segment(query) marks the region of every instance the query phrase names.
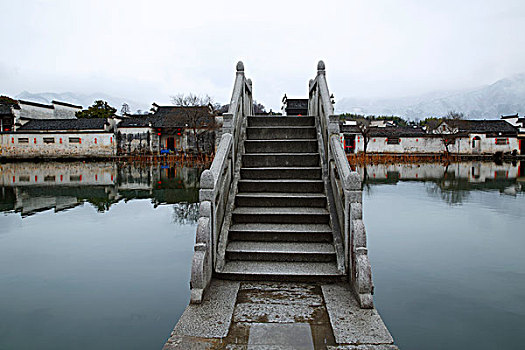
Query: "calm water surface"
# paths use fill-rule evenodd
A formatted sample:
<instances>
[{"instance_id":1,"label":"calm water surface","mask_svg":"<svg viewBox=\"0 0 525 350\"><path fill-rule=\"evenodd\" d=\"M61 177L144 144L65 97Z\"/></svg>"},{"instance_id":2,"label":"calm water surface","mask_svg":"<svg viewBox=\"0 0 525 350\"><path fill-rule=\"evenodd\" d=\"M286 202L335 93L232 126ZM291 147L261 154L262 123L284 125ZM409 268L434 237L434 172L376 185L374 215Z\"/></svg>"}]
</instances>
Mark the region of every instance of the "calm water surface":
<instances>
[{"instance_id":1,"label":"calm water surface","mask_svg":"<svg viewBox=\"0 0 525 350\"><path fill-rule=\"evenodd\" d=\"M525 197L522 191L525 180L523 166L508 164L501 165L473 163L463 163L447 167L439 165L427 166L400 165L368 167L366 171L367 184L364 195L364 215L368 236L369 252L374 275L376 306L401 349L523 349L525 338Z\"/></svg>"},{"instance_id":2,"label":"calm water surface","mask_svg":"<svg viewBox=\"0 0 525 350\"><path fill-rule=\"evenodd\" d=\"M198 179L202 169L162 166L134 167L108 163L17 163L0 165L0 291L0 349L160 349L189 300L189 278L197 213ZM373 166L358 170L365 180L364 213L374 276L376 305L401 349L518 349L525 343L525 199L522 189L525 179L521 164L463 163L446 166L440 164Z\"/></svg>"},{"instance_id":3,"label":"calm water surface","mask_svg":"<svg viewBox=\"0 0 525 350\"><path fill-rule=\"evenodd\" d=\"M1 205L4 212L0 217L0 349L161 349L170 332L189 300L189 268L193 251L196 210L195 203L198 197L197 180L201 170L169 167L128 168L109 163L52 163L30 164L1 164Z\"/></svg>"}]
</instances>

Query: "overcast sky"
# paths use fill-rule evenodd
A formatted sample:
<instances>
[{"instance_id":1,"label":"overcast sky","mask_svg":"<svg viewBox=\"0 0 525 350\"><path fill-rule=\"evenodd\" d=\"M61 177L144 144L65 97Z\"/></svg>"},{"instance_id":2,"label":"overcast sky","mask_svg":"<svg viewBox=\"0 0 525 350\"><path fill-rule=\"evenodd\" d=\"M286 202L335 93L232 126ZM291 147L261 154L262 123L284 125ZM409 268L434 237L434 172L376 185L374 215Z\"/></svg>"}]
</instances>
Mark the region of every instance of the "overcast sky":
<instances>
[{"instance_id":1,"label":"overcast sky","mask_svg":"<svg viewBox=\"0 0 525 350\"><path fill-rule=\"evenodd\" d=\"M525 0L433 0L303 1L267 0L258 2L218 0L202 1L62 0L0 0L0 51L0 94L15 95L24 90L32 92L67 92L86 93L101 92L146 103L168 103L170 95L191 92L210 95L218 102L227 103L231 95L236 61L244 61L247 76L253 79L255 99L274 109L279 109L282 96L306 97L308 80L315 76L317 60L323 59L326 64L329 87L336 97L399 97L439 90L459 89L480 86L517 73L525 72Z\"/></svg>"}]
</instances>

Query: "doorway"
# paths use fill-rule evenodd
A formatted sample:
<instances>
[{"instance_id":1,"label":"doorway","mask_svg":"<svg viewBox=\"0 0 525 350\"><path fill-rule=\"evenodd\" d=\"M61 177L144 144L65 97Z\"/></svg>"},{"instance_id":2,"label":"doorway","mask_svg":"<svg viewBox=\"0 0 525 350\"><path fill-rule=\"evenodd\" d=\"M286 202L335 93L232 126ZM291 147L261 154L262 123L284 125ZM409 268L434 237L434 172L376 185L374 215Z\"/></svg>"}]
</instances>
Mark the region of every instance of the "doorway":
<instances>
[{"instance_id":1,"label":"doorway","mask_svg":"<svg viewBox=\"0 0 525 350\"><path fill-rule=\"evenodd\" d=\"M481 145L481 139L479 136L475 136L472 140L472 149L473 153L480 153Z\"/></svg>"},{"instance_id":2,"label":"doorway","mask_svg":"<svg viewBox=\"0 0 525 350\"><path fill-rule=\"evenodd\" d=\"M344 135L344 147L345 153L355 153L355 135Z\"/></svg>"},{"instance_id":3,"label":"doorway","mask_svg":"<svg viewBox=\"0 0 525 350\"><path fill-rule=\"evenodd\" d=\"M173 137L168 137L166 143L166 149L171 150L169 151L174 151L175 149L175 138Z\"/></svg>"}]
</instances>

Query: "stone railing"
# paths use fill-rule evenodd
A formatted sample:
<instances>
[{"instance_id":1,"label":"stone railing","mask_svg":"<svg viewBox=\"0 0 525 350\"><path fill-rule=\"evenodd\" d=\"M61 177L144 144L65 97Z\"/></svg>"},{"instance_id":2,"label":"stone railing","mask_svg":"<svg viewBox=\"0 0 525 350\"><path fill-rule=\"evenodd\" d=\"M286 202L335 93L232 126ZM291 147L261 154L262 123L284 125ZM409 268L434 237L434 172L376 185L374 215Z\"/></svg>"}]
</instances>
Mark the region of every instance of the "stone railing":
<instances>
[{"instance_id":1,"label":"stone railing","mask_svg":"<svg viewBox=\"0 0 525 350\"><path fill-rule=\"evenodd\" d=\"M246 117L252 113L253 105L251 80L245 78L243 62L238 62L237 71L233 92L228 111L223 117L222 135L218 144L215 157L209 169L204 171L201 176L199 197L200 205L200 212L197 227L196 240L192 263L190 287L191 291L190 303L200 303L209 284L216 264L220 233L224 222L227 218L227 209L228 201L235 188L234 180L238 177L238 169L242 152L242 141L245 133Z\"/></svg>"},{"instance_id":2,"label":"stone railing","mask_svg":"<svg viewBox=\"0 0 525 350\"><path fill-rule=\"evenodd\" d=\"M320 138L320 150L324 181L328 185L329 199L331 207L331 212L338 217L332 219L332 225L338 226L335 232L339 231L344 253L344 269L349 275L349 281L355 293L362 308L373 308L373 287L370 264L367 252L367 243L365 227L362 218L362 193L360 176L356 172L352 172L342 146L340 136L339 117L335 115L328 88L324 61L319 61L318 66L318 72L316 78L310 81L309 92L309 115L316 116L316 124Z\"/></svg>"}]
</instances>

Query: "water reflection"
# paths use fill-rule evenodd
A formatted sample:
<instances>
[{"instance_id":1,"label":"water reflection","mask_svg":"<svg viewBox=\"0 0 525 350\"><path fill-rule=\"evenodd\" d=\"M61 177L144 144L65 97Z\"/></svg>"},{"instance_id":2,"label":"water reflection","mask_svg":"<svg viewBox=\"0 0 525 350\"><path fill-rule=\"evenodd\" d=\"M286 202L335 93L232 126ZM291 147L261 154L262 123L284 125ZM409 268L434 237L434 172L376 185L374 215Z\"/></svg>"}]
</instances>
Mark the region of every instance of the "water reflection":
<instances>
[{"instance_id":1,"label":"water reflection","mask_svg":"<svg viewBox=\"0 0 525 350\"><path fill-rule=\"evenodd\" d=\"M38 163L21 162L0 164L0 211L4 212L13 211L18 212L25 217L46 210L53 209L57 212L72 208L85 203L90 203L100 212L106 212L114 203L136 199L150 199L155 207L161 204L174 204L174 221L184 223L194 222L196 218L195 204L198 200L198 181L203 168L190 168L177 165L154 164L146 165L135 165L110 162L42 162Z\"/></svg>"},{"instance_id":2,"label":"water reflection","mask_svg":"<svg viewBox=\"0 0 525 350\"><path fill-rule=\"evenodd\" d=\"M377 164L360 167L356 169L363 179L363 186L369 191L373 191L372 185L383 184L397 184L398 182L415 181L425 182L428 194L439 198L451 205L458 205L464 203L472 191L485 190L496 190L505 195L514 196L523 191L523 184L525 180L525 162L504 163L500 164L489 162L470 161L447 164L437 163L403 164Z\"/></svg>"}]
</instances>

